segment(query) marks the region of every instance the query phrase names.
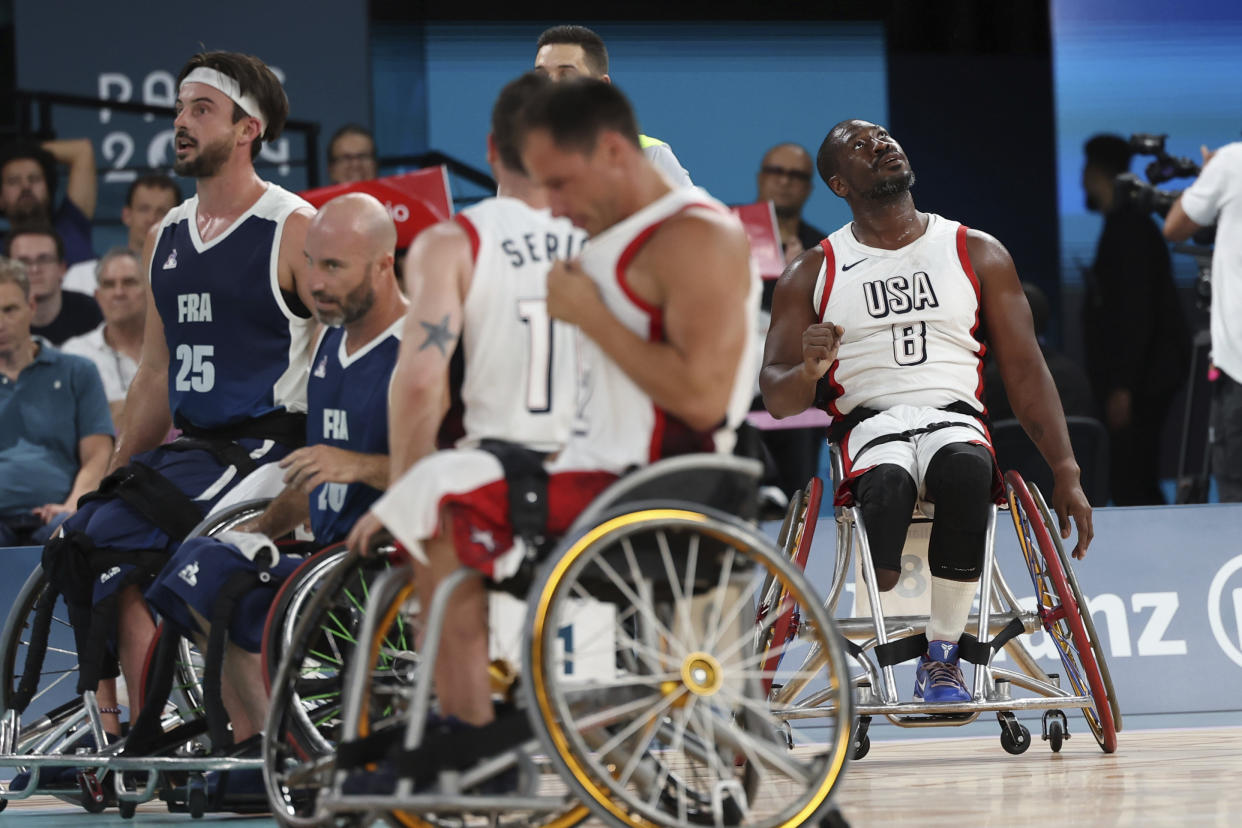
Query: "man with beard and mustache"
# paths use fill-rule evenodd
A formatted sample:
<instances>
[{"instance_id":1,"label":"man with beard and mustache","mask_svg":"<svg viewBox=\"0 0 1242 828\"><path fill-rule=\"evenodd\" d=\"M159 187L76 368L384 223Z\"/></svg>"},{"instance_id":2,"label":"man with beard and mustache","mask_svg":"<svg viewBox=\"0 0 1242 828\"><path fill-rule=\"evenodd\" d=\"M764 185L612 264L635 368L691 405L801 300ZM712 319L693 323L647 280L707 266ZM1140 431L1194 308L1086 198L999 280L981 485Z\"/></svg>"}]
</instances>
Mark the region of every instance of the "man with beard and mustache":
<instances>
[{"instance_id":1,"label":"man with beard and mustache","mask_svg":"<svg viewBox=\"0 0 1242 828\"><path fill-rule=\"evenodd\" d=\"M979 338L980 321L985 324L1014 412L1054 472L1053 504L1063 537L1069 537L1071 516L1079 533L1073 556L1083 558L1092 537L1091 508L1082 489L1059 398L1034 335L1031 314L1009 253L995 238L939 216L917 211L910 192L915 177L904 151L882 126L851 118L832 127L818 152L817 167L828 188L849 203L854 219L787 267L776 288L760 383L767 409L776 417L792 416L821 401L835 420L829 436L840 444L846 479L839 482L837 499L861 506L880 591L892 590L899 580L903 544L916 501L936 504L930 545L931 607L926 633L927 650L917 665L915 701L962 702L971 699L958 665L958 646L981 572L988 515L997 475L981 399L984 344Z\"/></svg>"},{"instance_id":2,"label":"man with beard and mustache","mask_svg":"<svg viewBox=\"0 0 1242 828\"><path fill-rule=\"evenodd\" d=\"M71 266L94 258L91 236L91 222L96 206L98 185L93 147L88 138L45 141L41 144L22 140L16 141L0 150L0 210L13 228L28 225L51 225L63 240L65 263ZM52 209L52 198L57 192L59 162L69 167L65 198L57 209Z\"/></svg>"},{"instance_id":3,"label":"man with beard and mustache","mask_svg":"<svg viewBox=\"0 0 1242 828\"><path fill-rule=\"evenodd\" d=\"M237 572L252 572L268 578L243 598L230 621L223 673L231 680L224 696L236 741L259 733L269 703L261 671L261 638L267 612L281 583L304 560L300 555L341 541L388 485L388 388L400 345L406 305L394 275L396 229L385 207L369 194L345 194L325 204L307 230L305 251L316 318L327 327L319 339L308 384L307 445L281 459L287 487L254 519L214 538L195 538L183 544L147 592L147 600L182 633L194 636L204 652L216 601ZM300 547L276 549L271 540L285 535L309 520L314 542ZM235 792L244 773L233 772L228 787ZM262 791L256 771L248 787Z\"/></svg>"},{"instance_id":4,"label":"man with beard and mustache","mask_svg":"<svg viewBox=\"0 0 1242 828\"><path fill-rule=\"evenodd\" d=\"M191 57L178 76L175 126L176 173L196 179L196 194L173 210L148 235L141 260L151 291L140 367L130 387L109 477L44 549L45 567L64 592L78 635L83 689L116 674L117 659L130 687L139 687L154 624L141 593L191 528L254 469L280 460L306 442L306 389L310 346L316 324L310 312L312 266L305 254L306 229L315 211L302 199L258 177L252 164L263 142L277 139L288 115L288 102L278 79L260 59L234 52L205 52ZM119 733L119 712L111 682L103 682L99 694L106 730ZM174 424L182 437L167 446L160 445Z\"/></svg>"}]
</instances>

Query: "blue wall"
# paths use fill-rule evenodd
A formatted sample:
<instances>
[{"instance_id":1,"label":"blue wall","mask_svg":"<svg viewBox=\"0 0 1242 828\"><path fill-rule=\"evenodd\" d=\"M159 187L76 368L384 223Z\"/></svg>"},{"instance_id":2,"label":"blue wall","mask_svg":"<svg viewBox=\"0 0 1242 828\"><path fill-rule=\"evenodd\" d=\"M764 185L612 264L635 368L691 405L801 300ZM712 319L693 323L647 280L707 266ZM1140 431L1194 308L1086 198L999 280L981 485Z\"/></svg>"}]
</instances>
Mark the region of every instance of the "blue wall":
<instances>
[{"instance_id":1,"label":"blue wall","mask_svg":"<svg viewBox=\"0 0 1242 828\"><path fill-rule=\"evenodd\" d=\"M749 202L755 199L755 176L762 154L770 146L788 139L803 144L813 155L828 129L840 119L857 116L884 122L888 118L883 26L878 23L659 23L591 24L609 44L612 78L633 101L645 132L669 142L695 181L728 203ZM373 29L374 81L381 150L386 153L435 148L484 168L484 147L491 104L501 85L532 66L537 37L550 22L515 24L428 24L422 27L423 43L413 41L421 32L415 27ZM394 105L378 97L384 89L396 90L395 72L410 73L418 60L425 60L426 147L413 146L413 126L392 134L385 122ZM829 231L848 220L847 208L819 182L804 213L809 221Z\"/></svg>"},{"instance_id":2,"label":"blue wall","mask_svg":"<svg viewBox=\"0 0 1242 828\"><path fill-rule=\"evenodd\" d=\"M1242 6L1231 0L1193 0L1177 3L1124 0L1099 0L1088 5L1076 0L1053 0L1055 89L1056 94L1059 210L1061 218L1062 279L1070 284L1082 281L1079 266L1091 264L1102 219L1085 211L1081 179L1083 143L1096 132L1114 132L1127 137L1134 132L1168 133L1168 152L1200 160L1200 144L1213 148L1238 139L1242 124ZM1188 256L1173 257L1179 278L1193 278L1196 270ZM1150 158L1135 158L1133 170L1141 175ZM1190 183L1185 178L1160 186L1180 190Z\"/></svg>"}]
</instances>

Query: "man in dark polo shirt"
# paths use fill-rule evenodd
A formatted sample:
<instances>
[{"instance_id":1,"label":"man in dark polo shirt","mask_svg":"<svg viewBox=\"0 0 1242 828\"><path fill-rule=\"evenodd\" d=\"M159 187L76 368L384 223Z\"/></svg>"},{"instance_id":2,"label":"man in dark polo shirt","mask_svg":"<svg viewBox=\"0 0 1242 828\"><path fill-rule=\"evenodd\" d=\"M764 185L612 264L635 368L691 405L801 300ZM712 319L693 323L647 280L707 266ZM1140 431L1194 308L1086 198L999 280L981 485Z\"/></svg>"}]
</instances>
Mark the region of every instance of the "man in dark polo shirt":
<instances>
[{"instance_id":1,"label":"man in dark polo shirt","mask_svg":"<svg viewBox=\"0 0 1242 828\"><path fill-rule=\"evenodd\" d=\"M10 258L20 262L24 267L36 307L30 332L58 346L68 339L92 331L103 321L102 313L93 297L73 291L63 291L62 285L67 269L64 244L58 233L48 225L29 225L15 229L9 239L7 253Z\"/></svg>"},{"instance_id":2,"label":"man in dark polo shirt","mask_svg":"<svg viewBox=\"0 0 1242 828\"><path fill-rule=\"evenodd\" d=\"M0 257L0 546L43 544L62 519L75 511L78 497L95 489L103 476L113 445L113 431L107 403L98 373L88 359L59 352L45 340L30 333L35 307L23 264Z\"/></svg>"}]
</instances>

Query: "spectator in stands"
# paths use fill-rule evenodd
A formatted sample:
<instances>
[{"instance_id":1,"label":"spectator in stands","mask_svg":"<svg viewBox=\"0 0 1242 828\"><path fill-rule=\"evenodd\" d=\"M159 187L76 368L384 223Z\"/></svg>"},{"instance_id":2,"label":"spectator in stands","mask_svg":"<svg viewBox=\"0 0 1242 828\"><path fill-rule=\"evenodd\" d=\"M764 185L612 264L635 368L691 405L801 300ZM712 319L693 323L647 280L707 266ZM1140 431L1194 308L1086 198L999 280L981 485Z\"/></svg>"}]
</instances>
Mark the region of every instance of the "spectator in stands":
<instances>
[{"instance_id":1,"label":"spectator in stands","mask_svg":"<svg viewBox=\"0 0 1242 828\"><path fill-rule=\"evenodd\" d=\"M1097 412L1087 375L1079 364L1047 344L1046 336L1050 313L1050 304L1045 293L1033 283L1023 282L1022 287L1030 308L1036 337L1061 401L1065 416L1097 417ZM989 352L984 374L985 400L992 422L1015 418L1014 413L1007 397L996 361Z\"/></svg>"},{"instance_id":2,"label":"spectator in stands","mask_svg":"<svg viewBox=\"0 0 1242 828\"><path fill-rule=\"evenodd\" d=\"M377 156L374 139L369 130L359 124L349 123L337 130L333 135L328 146L328 169L329 179L332 184L337 184L374 179L378 176Z\"/></svg>"},{"instance_id":3,"label":"spectator in stands","mask_svg":"<svg viewBox=\"0 0 1242 828\"><path fill-rule=\"evenodd\" d=\"M117 247L109 251L97 264L97 285L95 296L104 318L104 322L88 333L68 339L61 348L62 352L87 357L95 364L101 378L113 421L119 423L129 385L137 371L142 347L147 300L146 280L141 275L138 254L125 247Z\"/></svg>"},{"instance_id":4,"label":"spectator in stands","mask_svg":"<svg viewBox=\"0 0 1242 828\"><path fill-rule=\"evenodd\" d=\"M1114 178L1130 168L1131 152L1128 142L1119 136L1103 134L1092 137L1086 144L1083 182L1088 208L1105 216L1093 264L1088 274L1083 317L1087 372L1110 439L1110 478L1112 499L1118 506L1162 504L1165 500L1159 485L1160 437L1174 395L1183 384L1189 371L1190 337L1174 282L1168 246L1150 213L1114 205Z\"/></svg>"},{"instance_id":5,"label":"spectator in stands","mask_svg":"<svg viewBox=\"0 0 1242 828\"><path fill-rule=\"evenodd\" d=\"M54 345L59 345L69 338L88 332L97 326L103 319L98 306L93 298L74 291L63 291L62 286L67 267L64 242L56 231L47 225L29 225L16 228L9 238L7 254L24 265L30 284L35 306L32 332L47 339Z\"/></svg>"},{"instance_id":6,"label":"spectator in stands","mask_svg":"<svg viewBox=\"0 0 1242 828\"><path fill-rule=\"evenodd\" d=\"M68 266L94 258L91 236L91 221L95 211L98 187L93 147L89 139L49 140L41 144L25 141L14 142L0 150L0 208L13 228L28 224L46 224L52 226L63 240L64 259ZM58 162L69 166L65 198L57 209L52 206L58 183Z\"/></svg>"},{"instance_id":7,"label":"spectator in stands","mask_svg":"<svg viewBox=\"0 0 1242 828\"><path fill-rule=\"evenodd\" d=\"M811 157L805 149L796 143L782 143L773 147L763 156L757 177L758 201L771 201L774 206L786 264L790 263L805 251L819 244L827 236L823 231L802 220L802 209L811 193L814 167Z\"/></svg>"},{"instance_id":8,"label":"spectator in stands","mask_svg":"<svg viewBox=\"0 0 1242 828\"><path fill-rule=\"evenodd\" d=\"M121 214L121 221L128 228L127 248L140 257L147 233L151 227L159 223L167 212L182 201L181 191L171 177L158 173L149 173L138 178L130 185ZM99 284L98 277L100 262L97 258L70 265L62 282L63 289L89 295L95 295ZM105 386L111 400L111 391L105 374Z\"/></svg>"},{"instance_id":9,"label":"spectator in stands","mask_svg":"<svg viewBox=\"0 0 1242 828\"><path fill-rule=\"evenodd\" d=\"M127 193L125 205L121 212L121 220L128 230L127 248L140 257L148 231L162 220L166 213L182 201L181 191L172 178L165 174L153 173L141 176L132 183Z\"/></svg>"},{"instance_id":10,"label":"spectator in stands","mask_svg":"<svg viewBox=\"0 0 1242 828\"><path fill-rule=\"evenodd\" d=\"M44 543L58 523L76 510L78 497L95 489L103 475L113 446L112 427L100 379L92 364L83 358L61 353L44 339L32 335L30 326L36 310L26 269L20 262L0 257L0 546Z\"/></svg>"},{"instance_id":11,"label":"spectator in stands","mask_svg":"<svg viewBox=\"0 0 1242 828\"><path fill-rule=\"evenodd\" d=\"M577 25L558 25L544 31L538 41L534 69L556 81L586 76L610 83L608 53L602 38L590 28ZM667 143L652 137L639 134L640 144L645 155L651 163L665 175L675 187L692 187L692 180Z\"/></svg>"}]
</instances>

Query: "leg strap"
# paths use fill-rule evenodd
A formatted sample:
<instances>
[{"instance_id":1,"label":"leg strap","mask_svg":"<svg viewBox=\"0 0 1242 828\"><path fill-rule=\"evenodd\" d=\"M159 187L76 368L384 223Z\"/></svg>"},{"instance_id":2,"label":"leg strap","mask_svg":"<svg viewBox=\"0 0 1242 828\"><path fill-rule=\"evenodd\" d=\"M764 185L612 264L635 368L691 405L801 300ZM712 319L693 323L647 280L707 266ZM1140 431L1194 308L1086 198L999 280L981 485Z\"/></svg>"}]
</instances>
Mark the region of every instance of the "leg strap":
<instances>
[{"instance_id":1,"label":"leg strap","mask_svg":"<svg viewBox=\"0 0 1242 828\"><path fill-rule=\"evenodd\" d=\"M104 478L96 491L84 495L78 502L79 507L93 500L109 498L120 499L136 511L152 525L164 532L174 543L183 539L202 520L202 511L194 502L159 472L140 462L132 462Z\"/></svg>"},{"instance_id":2,"label":"leg strap","mask_svg":"<svg viewBox=\"0 0 1242 828\"><path fill-rule=\"evenodd\" d=\"M878 645L874 648L876 661L881 667L890 666L917 658L925 654L928 647L928 641L924 632L914 635L895 640L882 645Z\"/></svg>"},{"instance_id":3,"label":"leg strap","mask_svg":"<svg viewBox=\"0 0 1242 828\"><path fill-rule=\"evenodd\" d=\"M958 641L958 657L974 664L986 665L990 663L993 654L998 651L1008 642L1025 631L1024 627L1020 619L1014 617L991 641L981 642L974 636L965 632Z\"/></svg>"},{"instance_id":4,"label":"leg strap","mask_svg":"<svg viewBox=\"0 0 1242 828\"><path fill-rule=\"evenodd\" d=\"M146 686L142 695L143 705L136 718L132 721L124 753L131 755L143 755L152 749L161 733L161 721L164 709L171 692L181 639L180 632L165 624L145 679Z\"/></svg>"},{"instance_id":5,"label":"leg strap","mask_svg":"<svg viewBox=\"0 0 1242 828\"><path fill-rule=\"evenodd\" d=\"M228 726L229 717L223 703L222 688L222 671L227 645L230 622L242 598L260 584L260 574L249 571L234 572L216 598L210 622L211 627L207 645L203 683L204 703L213 752L233 745L233 736Z\"/></svg>"}]
</instances>

